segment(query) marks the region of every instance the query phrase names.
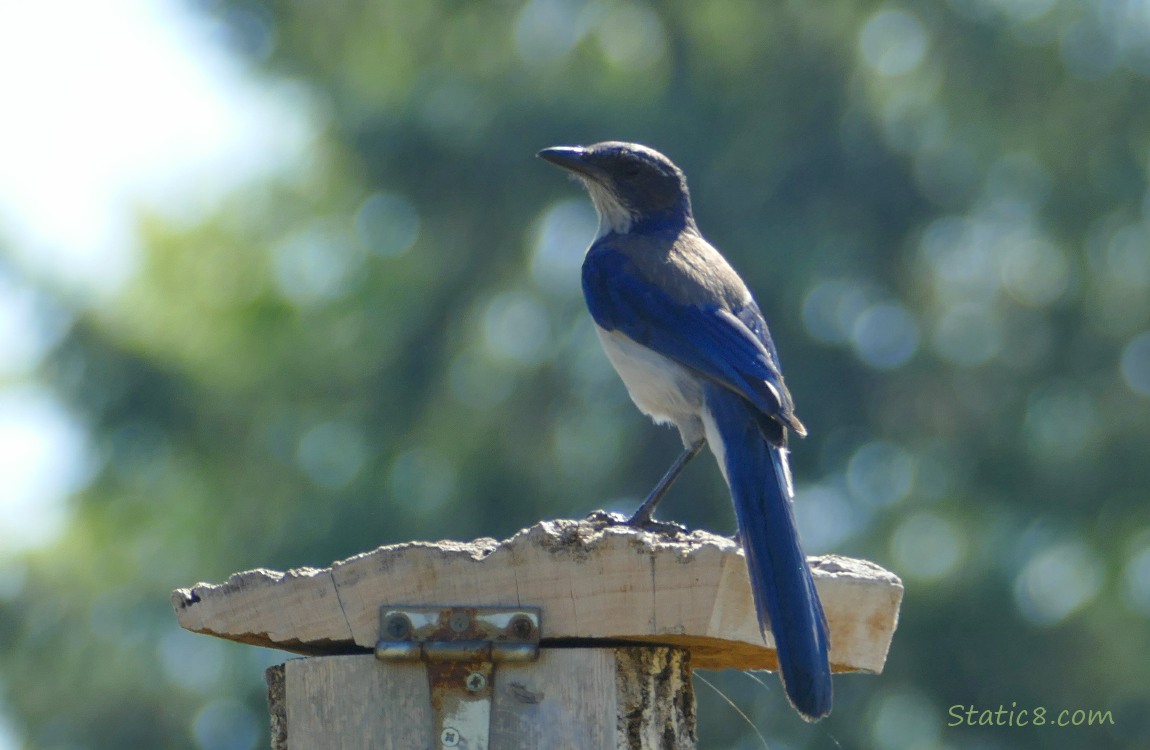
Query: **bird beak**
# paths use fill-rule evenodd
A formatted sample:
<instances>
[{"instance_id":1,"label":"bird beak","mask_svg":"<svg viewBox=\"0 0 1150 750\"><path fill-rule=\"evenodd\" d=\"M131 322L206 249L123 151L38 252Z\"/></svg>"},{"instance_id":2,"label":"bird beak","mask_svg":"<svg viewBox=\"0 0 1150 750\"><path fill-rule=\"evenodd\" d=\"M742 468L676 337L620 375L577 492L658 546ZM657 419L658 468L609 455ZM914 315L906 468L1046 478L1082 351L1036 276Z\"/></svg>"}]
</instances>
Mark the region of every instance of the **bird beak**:
<instances>
[{"instance_id":1,"label":"bird beak","mask_svg":"<svg viewBox=\"0 0 1150 750\"><path fill-rule=\"evenodd\" d=\"M588 152L586 148L578 146L568 147L564 146L544 149L538 152L538 156L543 159L580 176L595 179L597 171L587 162Z\"/></svg>"}]
</instances>

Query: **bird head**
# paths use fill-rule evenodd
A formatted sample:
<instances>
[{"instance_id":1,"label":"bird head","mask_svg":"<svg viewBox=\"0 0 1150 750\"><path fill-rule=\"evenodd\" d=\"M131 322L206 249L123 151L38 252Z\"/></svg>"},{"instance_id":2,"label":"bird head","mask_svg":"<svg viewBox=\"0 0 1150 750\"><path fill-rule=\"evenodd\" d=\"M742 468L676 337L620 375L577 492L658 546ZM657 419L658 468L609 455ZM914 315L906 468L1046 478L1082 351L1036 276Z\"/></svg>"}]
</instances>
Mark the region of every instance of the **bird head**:
<instances>
[{"instance_id":1,"label":"bird head","mask_svg":"<svg viewBox=\"0 0 1150 750\"><path fill-rule=\"evenodd\" d=\"M600 219L600 236L613 232L622 234L637 229L679 229L686 225L693 225L688 188L683 172L661 153L642 145L608 140L588 146L566 146L549 148L538 152L540 157L569 171L579 178L587 188Z\"/></svg>"}]
</instances>

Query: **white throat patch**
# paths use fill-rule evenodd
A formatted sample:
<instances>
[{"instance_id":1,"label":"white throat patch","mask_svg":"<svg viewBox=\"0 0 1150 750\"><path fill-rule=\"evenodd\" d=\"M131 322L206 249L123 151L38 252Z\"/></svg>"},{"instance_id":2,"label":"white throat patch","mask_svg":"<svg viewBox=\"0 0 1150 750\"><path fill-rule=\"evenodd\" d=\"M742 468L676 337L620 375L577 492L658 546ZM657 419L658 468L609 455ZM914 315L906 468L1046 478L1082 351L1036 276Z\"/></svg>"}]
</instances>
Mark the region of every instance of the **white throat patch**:
<instances>
[{"instance_id":1,"label":"white throat patch","mask_svg":"<svg viewBox=\"0 0 1150 750\"><path fill-rule=\"evenodd\" d=\"M625 234L629 232L634 220L634 216L630 210L618 200L614 193L594 180L585 179L584 183L587 188L600 220L597 239L611 233Z\"/></svg>"}]
</instances>

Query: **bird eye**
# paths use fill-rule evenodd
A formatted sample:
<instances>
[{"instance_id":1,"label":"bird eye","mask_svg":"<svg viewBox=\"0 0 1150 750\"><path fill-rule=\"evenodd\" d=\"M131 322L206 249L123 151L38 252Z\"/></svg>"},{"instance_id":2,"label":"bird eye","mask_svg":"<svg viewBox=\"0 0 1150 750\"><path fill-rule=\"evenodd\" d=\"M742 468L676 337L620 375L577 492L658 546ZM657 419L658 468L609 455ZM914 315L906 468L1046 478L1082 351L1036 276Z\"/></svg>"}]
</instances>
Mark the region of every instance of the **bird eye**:
<instances>
[{"instance_id":1,"label":"bird eye","mask_svg":"<svg viewBox=\"0 0 1150 750\"><path fill-rule=\"evenodd\" d=\"M637 162L632 161L626 163L622 166L621 173L624 178L631 179L638 177L642 170L641 165Z\"/></svg>"}]
</instances>

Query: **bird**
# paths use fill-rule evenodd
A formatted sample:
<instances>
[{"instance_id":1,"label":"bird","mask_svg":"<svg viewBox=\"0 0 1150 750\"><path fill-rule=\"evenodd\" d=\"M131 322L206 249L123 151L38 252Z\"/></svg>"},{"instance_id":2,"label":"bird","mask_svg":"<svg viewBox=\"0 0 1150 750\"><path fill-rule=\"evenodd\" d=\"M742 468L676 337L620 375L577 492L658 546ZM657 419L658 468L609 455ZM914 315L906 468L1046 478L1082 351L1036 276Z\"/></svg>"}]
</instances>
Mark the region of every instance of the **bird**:
<instances>
[{"instance_id":1,"label":"bird","mask_svg":"<svg viewBox=\"0 0 1150 750\"><path fill-rule=\"evenodd\" d=\"M600 223L582 264L582 289L602 347L638 409L657 423L675 426L685 447L627 523L640 528L653 524L653 510L683 469L707 444L731 492L761 632L773 633L784 691L791 705L808 722L828 716L833 702L827 621L798 534L793 508L793 484L788 461L788 432L806 436L781 372L778 353L764 318L747 285L720 252L702 236L695 221L685 174L668 158L654 149L635 143L606 141L584 146L558 146L540 150L537 156L573 174L587 188Z\"/></svg>"}]
</instances>

